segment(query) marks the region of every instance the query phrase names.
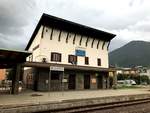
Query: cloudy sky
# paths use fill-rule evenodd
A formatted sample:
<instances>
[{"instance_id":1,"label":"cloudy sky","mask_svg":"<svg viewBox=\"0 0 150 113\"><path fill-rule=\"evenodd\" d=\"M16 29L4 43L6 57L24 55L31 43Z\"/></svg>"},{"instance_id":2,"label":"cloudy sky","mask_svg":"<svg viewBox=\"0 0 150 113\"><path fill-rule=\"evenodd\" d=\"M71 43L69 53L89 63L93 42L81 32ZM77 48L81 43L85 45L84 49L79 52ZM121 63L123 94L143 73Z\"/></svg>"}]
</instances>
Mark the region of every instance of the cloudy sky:
<instances>
[{"instance_id":1,"label":"cloudy sky","mask_svg":"<svg viewBox=\"0 0 150 113\"><path fill-rule=\"evenodd\" d=\"M30 38L42 14L45 13L63 18L72 21L89 26L117 34L116 38L112 40L112 42L110 46L110 50L113 50L125 44L130 41L135 40L139 40L150 41L150 0L0 0L0 47L3 48L24 49Z\"/></svg>"}]
</instances>

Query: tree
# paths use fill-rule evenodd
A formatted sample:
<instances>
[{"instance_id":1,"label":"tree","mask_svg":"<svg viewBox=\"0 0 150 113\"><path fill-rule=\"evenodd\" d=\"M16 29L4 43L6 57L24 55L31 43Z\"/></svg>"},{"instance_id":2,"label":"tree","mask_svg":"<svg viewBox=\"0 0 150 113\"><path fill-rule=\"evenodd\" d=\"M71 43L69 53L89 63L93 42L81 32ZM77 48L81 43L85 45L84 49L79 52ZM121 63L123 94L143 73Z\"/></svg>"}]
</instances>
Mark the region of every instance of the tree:
<instances>
[{"instance_id":1,"label":"tree","mask_svg":"<svg viewBox=\"0 0 150 113\"><path fill-rule=\"evenodd\" d=\"M145 83L149 84L149 77L145 75L141 75L140 78L140 83Z\"/></svg>"}]
</instances>

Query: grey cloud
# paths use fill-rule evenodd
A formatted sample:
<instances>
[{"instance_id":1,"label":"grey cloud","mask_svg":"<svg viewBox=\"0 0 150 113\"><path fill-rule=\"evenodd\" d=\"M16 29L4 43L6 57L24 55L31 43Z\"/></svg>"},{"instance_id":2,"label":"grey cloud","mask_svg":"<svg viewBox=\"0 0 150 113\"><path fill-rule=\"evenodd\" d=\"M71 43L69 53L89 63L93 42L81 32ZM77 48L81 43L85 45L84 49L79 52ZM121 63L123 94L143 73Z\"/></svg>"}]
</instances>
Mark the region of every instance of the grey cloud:
<instances>
[{"instance_id":1,"label":"grey cloud","mask_svg":"<svg viewBox=\"0 0 150 113\"><path fill-rule=\"evenodd\" d=\"M150 18L140 21L134 25L129 26L128 29L133 31L144 32L149 32L150 30Z\"/></svg>"},{"instance_id":2,"label":"grey cloud","mask_svg":"<svg viewBox=\"0 0 150 113\"><path fill-rule=\"evenodd\" d=\"M143 4L145 0L131 0L129 1L129 5L130 7L135 6L133 5L137 3L139 6Z\"/></svg>"},{"instance_id":3,"label":"grey cloud","mask_svg":"<svg viewBox=\"0 0 150 113\"><path fill-rule=\"evenodd\" d=\"M18 48L23 49L25 47L25 43L27 39L26 34L26 32L31 32L26 29L23 29L27 26L31 26L30 25L34 19L36 14L35 9L36 11L36 5L35 1L23 0L1 0L0 3L0 35L0 43L1 41L0 47L13 48Z\"/></svg>"},{"instance_id":4,"label":"grey cloud","mask_svg":"<svg viewBox=\"0 0 150 113\"><path fill-rule=\"evenodd\" d=\"M19 43L19 41L15 40L15 37L11 37L11 38L6 36L2 34L0 34L0 48L4 48L13 49L19 49L23 50L25 46L26 45L22 42Z\"/></svg>"},{"instance_id":5,"label":"grey cloud","mask_svg":"<svg viewBox=\"0 0 150 113\"><path fill-rule=\"evenodd\" d=\"M128 3L124 10L120 10L117 6L125 6L121 3L117 4L119 0L116 0L116 4L109 4L110 1L108 0L101 1L97 0L98 4L99 3L106 1L109 3L104 7L101 7L102 5L95 8L90 6L92 5L91 3L88 7L84 4L82 4L80 0L25 0L0 0L0 35L0 42L5 44L9 46L7 47L21 48L25 47L39 19L42 14L43 13L47 13L56 16L82 24L94 27L99 29L103 29L107 31L112 31L113 34L115 30L118 36L114 39L112 41L110 48L111 51L123 45L129 41L129 36L131 38L136 31L141 31L140 37L141 35L142 37L142 33L149 30L149 24L141 23L142 20L143 22L146 18L150 17L149 10L148 2L143 0L128 0L127 3ZM88 0L84 2L89 2L93 3L89 0ZM126 34L125 36L119 35L121 34ZM126 28L127 32L123 33ZM145 21L149 23L150 23L149 21ZM3 45L1 44L0 44L1 47ZM135 37L132 38L135 39Z\"/></svg>"},{"instance_id":6,"label":"grey cloud","mask_svg":"<svg viewBox=\"0 0 150 113\"><path fill-rule=\"evenodd\" d=\"M129 42L124 40L123 40L116 37L117 38L114 38L111 42L109 49L110 52L126 44L127 43Z\"/></svg>"},{"instance_id":7,"label":"grey cloud","mask_svg":"<svg viewBox=\"0 0 150 113\"><path fill-rule=\"evenodd\" d=\"M103 14L103 11L101 10L91 9L87 7L83 7L78 4L78 2L71 0L73 1L61 0L57 0L53 2L53 4L49 1L48 3L47 1L46 8L46 12L49 14L55 15L56 16L61 17L68 20L76 22L87 25L87 24L90 25L94 25L95 17Z\"/></svg>"},{"instance_id":8,"label":"grey cloud","mask_svg":"<svg viewBox=\"0 0 150 113\"><path fill-rule=\"evenodd\" d=\"M25 26L29 23L29 18L31 18L31 15L29 15L29 11L30 12L28 7L26 7L27 3L28 3L27 0L17 0L13 1L7 0L5 2L1 1L0 2L1 5L0 6L0 32L1 32L8 35L10 33L12 36L12 33L17 33L18 35L19 29L20 29L21 34L22 34L21 30L20 27L21 28ZM23 4L25 5L20 5Z\"/></svg>"},{"instance_id":9,"label":"grey cloud","mask_svg":"<svg viewBox=\"0 0 150 113\"><path fill-rule=\"evenodd\" d=\"M131 8L133 6L134 2L134 0L130 0L129 5Z\"/></svg>"}]
</instances>

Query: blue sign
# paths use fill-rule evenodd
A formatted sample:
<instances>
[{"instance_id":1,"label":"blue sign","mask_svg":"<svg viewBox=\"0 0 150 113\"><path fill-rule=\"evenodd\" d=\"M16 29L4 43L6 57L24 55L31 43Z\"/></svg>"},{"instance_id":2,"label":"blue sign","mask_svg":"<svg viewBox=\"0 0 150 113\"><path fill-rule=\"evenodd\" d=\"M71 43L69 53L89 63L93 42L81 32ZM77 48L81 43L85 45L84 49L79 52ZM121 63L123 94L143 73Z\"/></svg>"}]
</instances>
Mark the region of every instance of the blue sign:
<instances>
[{"instance_id":1,"label":"blue sign","mask_svg":"<svg viewBox=\"0 0 150 113\"><path fill-rule=\"evenodd\" d=\"M86 56L86 54L85 50L76 50L75 53L76 56Z\"/></svg>"}]
</instances>

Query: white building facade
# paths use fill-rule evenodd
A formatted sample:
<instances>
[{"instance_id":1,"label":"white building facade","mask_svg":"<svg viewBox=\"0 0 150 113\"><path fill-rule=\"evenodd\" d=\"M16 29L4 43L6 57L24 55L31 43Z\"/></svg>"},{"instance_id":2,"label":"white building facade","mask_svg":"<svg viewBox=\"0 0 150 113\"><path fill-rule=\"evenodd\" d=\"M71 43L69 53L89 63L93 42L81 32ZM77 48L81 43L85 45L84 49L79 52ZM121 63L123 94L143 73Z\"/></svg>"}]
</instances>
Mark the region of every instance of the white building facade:
<instances>
[{"instance_id":1,"label":"white building facade","mask_svg":"<svg viewBox=\"0 0 150 113\"><path fill-rule=\"evenodd\" d=\"M95 39L91 37L83 36L78 34L72 33L67 33L66 31L62 31L58 29L51 29L53 28L41 26L37 35L33 42L33 43L29 49L29 51L32 51L33 53L33 57L32 61L35 62L41 62L42 59L40 58L46 58L46 62L51 63L56 63L56 62L60 64L70 64L68 61L68 55L74 55L79 54L76 52L83 52L83 55L79 55L77 59L78 59L77 65L88 66L98 67L108 68L108 49L107 49L109 42L104 42L103 40ZM60 53L62 56L61 62L57 61L52 61L51 58L51 52L53 52ZM88 57L89 59L89 65L85 64L85 57ZM97 64L97 60L98 58L101 59L101 65L99 66ZM53 34L50 40L50 36L53 31ZM42 31L43 33L43 37L41 37ZM103 45L103 49L102 47ZM29 59L28 60L29 62Z\"/></svg>"},{"instance_id":2,"label":"white building facade","mask_svg":"<svg viewBox=\"0 0 150 113\"><path fill-rule=\"evenodd\" d=\"M63 90L74 89L98 89L110 87L110 83L108 75L109 71L108 50L111 39L116 36L113 34L98 30L82 25L65 20L45 14L43 14L25 50L31 51L32 55L27 58L28 64L26 65L31 67L32 71L30 71L30 75L33 75L33 87L37 90L45 91L46 90L61 90L63 86ZM59 68L59 67L63 68L63 72L56 70L50 70L50 67Z\"/></svg>"},{"instance_id":3,"label":"white building facade","mask_svg":"<svg viewBox=\"0 0 150 113\"><path fill-rule=\"evenodd\" d=\"M149 67L137 66L139 76L148 76L149 80L150 78L150 68Z\"/></svg>"}]
</instances>

